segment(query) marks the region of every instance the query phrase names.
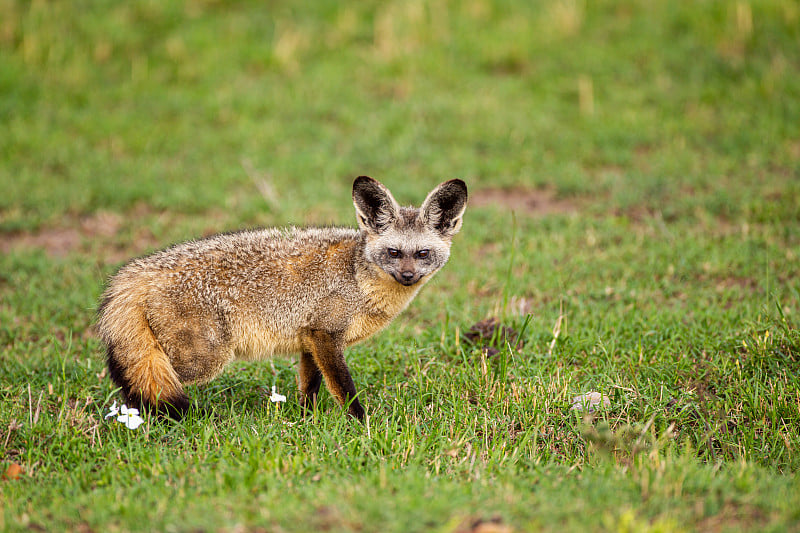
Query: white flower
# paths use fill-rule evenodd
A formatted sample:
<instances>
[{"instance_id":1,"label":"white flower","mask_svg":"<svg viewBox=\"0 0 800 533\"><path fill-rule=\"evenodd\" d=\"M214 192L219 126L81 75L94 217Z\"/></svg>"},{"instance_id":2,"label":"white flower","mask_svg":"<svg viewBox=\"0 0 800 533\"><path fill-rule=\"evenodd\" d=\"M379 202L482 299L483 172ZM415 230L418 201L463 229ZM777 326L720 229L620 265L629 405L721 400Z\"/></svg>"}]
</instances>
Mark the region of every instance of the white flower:
<instances>
[{"instance_id":1,"label":"white flower","mask_svg":"<svg viewBox=\"0 0 800 533\"><path fill-rule=\"evenodd\" d=\"M280 394L276 392L276 388L273 384L271 391L270 401L275 402L286 402L286 396Z\"/></svg>"},{"instance_id":2,"label":"white flower","mask_svg":"<svg viewBox=\"0 0 800 533\"><path fill-rule=\"evenodd\" d=\"M121 415L117 417L117 421L125 424L129 429L134 430L138 428L144 421L144 419L140 417L138 409L134 408L129 408L124 404L120 407Z\"/></svg>"},{"instance_id":3,"label":"white flower","mask_svg":"<svg viewBox=\"0 0 800 533\"><path fill-rule=\"evenodd\" d=\"M113 417L119 422L125 424L126 427L132 430L136 429L144 422L143 418L139 416L139 410L135 408L128 408L126 404L122 404L119 408L115 400L109 411L105 416L106 419Z\"/></svg>"},{"instance_id":4,"label":"white flower","mask_svg":"<svg viewBox=\"0 0 800 533\"><path fill-rule=\"evenodd\" d=\"M110 410L108 414L106 414L104 418L116 417L120 411L118 410L116 399L110 408Z\"/></svg>"},{"instance_id":5,"label":"white flower","mask_svg":"<svg viewBox=\"0 0 800 533\"><path fill-rule=\"evenodd\" d=\"M120 414L116 418L117 421L124 424L128 428L132 430L136 429L144 422L143 418L139 416L139 411L135 408L128 408L124 403L119 410Z\"/></svg>"}]
</instances>

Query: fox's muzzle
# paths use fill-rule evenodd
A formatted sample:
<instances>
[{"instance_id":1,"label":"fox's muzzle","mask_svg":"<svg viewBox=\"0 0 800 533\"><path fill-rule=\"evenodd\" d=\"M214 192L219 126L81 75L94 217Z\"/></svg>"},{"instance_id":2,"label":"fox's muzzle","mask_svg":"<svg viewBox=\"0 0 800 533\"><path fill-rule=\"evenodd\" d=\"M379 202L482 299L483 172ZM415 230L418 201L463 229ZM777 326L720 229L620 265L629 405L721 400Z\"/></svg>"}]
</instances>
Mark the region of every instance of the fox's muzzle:
<instances>
[{"instance_id":1,"label":"fox's muzzle","mask_svg":"<svg viewBox=\"0 0 800 533\"><path fill-rule=\"evenodd\" d=\"M403 271L394 273L393 276L397 281L403 285L408 286L412 285L419 281L421 277L419 273L412 271Z\"/></svg>"}]
</instances>

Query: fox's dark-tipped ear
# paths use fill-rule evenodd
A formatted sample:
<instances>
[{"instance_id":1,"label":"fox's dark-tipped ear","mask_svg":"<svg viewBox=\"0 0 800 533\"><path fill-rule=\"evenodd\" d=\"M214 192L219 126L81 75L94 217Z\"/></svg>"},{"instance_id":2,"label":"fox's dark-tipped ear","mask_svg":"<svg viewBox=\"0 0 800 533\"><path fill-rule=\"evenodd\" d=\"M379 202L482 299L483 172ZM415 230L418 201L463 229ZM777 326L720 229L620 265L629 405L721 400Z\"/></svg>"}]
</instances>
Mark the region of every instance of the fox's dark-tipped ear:
<instances>
[{"instance_id":1,"label":"fox's dark-tipped ear","mask_svg":"<svg viewBox=\"0 0 800 533\"><path fill-rule=\"evenodd\" d=\"M444 237L451 237L457 233L461 227L463 214L467 204L468 193L466 183L458 178L443 183L436 187L427 197L420 209L423 222Z\"/></svg>"},{"instance_id":2,"label":"fox's dark-tipped ear","mask_svg":"<svg viewBox=\"0 0 800 533\"><path fill-rule=\"evenodd\" d=\"M353 198L359 226L366 231L378 234L382 233L389 226L397 220L399 211L399 206L387 188L376 180L367 176L360 176L353 182Z\"/></svg>"}]
</instances>

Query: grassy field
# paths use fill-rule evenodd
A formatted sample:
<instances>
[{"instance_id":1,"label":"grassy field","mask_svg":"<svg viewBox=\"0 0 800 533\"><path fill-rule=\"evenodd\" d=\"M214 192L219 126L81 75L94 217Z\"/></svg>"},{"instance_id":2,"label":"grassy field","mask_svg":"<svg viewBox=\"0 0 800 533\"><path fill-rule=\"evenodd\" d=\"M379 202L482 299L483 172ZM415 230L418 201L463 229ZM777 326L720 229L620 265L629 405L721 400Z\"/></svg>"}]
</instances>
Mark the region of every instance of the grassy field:
<instances>
[{"instance_id":1,"label":"grassy field","mask_svg":"<svg viewBox=\"0 0 800 533\"><path fill-rule=\"evenodd\" d=\"M386 2L48 1L0 0L0 476L0 530L152 531L399 531L484 532L537 531L800 531L800 40L800 6L793 0L676 2L663 0L580 1L435 0ZM353 177L368 174L386 183L400 202L418 204L436 183L456 176L468 182L471 197L461 234L456 237L450 263L387 330L348 351L348 361L370 419L364 426L346 417L326 392L315 415L305 416L298 404L294 360L236 364L207 386L188 388L196 409L180 424L149 418L135 431L103 418L116 396L93 325L97 301L108 277L127 259L187 239L242 227L323 224L356 225L349 193ZM514 331L507 340L469 341L471 326L491 316ZM574 396L601 391L611 403L588 415L571 409ZM289 398L283 405L268 401L272 385Z\"/></svg>"}]
</instances>

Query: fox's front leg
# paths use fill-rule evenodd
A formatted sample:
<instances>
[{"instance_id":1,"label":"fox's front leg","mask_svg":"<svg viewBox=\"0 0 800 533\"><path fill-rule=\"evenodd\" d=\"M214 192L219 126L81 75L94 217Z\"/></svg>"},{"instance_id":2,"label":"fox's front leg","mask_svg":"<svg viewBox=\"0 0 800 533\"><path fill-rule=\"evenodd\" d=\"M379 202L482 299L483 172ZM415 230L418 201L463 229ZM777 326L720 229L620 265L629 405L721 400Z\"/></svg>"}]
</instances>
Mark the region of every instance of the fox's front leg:
<instances>
[{"instance_id":1,"label":"fox's front leg","mask_svg":"<svg viewBox=\"0 0 800 533\"><path fill-rule=\"evenodd\" d=\"M305 403L311 401L319 388L319 378L313 374L311 363L315 364L324 379L328 389L341 405L349 405L348 413L360 420L364 420L365 412L356 395L355 386L344 358L343 351L344 345L341 334L332 333L321 330L307 329L303 335L304 353L301 357L301 387L306 395ZM305 353L310 353L311 361L306 357Z\"/></svg>"}]
</instances>

